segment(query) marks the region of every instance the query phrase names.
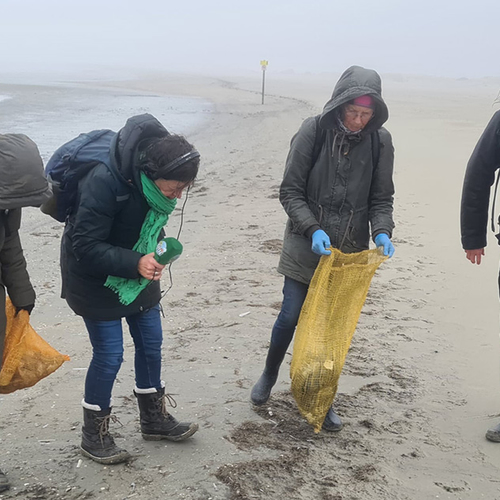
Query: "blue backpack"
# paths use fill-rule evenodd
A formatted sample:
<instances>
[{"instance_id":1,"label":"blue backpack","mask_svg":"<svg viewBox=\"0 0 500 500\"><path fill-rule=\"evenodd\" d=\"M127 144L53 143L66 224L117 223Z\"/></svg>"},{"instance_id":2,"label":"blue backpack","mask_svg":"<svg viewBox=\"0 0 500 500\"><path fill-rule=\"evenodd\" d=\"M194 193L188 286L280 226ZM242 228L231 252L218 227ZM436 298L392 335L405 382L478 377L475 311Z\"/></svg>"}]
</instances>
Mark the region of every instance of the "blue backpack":
<instances>
[{"instance_id":1,"label":"blue backpack","mask_svg":"<svg viewBox=\"0 0 500 500\"><path fill-rule=\"evenodd\" d=\"M110 166L110 149L112 140L116 137L116 132L105 129L82 134L66 143L56 150L49 160L45 168L45 173L53 191L53 197L41 207L42 211L60 222L65 222L75 206L79 181L92 169L100 163ZM116 198L124 202L128 197L128 191Z\"/></svg>"}]
</instances>

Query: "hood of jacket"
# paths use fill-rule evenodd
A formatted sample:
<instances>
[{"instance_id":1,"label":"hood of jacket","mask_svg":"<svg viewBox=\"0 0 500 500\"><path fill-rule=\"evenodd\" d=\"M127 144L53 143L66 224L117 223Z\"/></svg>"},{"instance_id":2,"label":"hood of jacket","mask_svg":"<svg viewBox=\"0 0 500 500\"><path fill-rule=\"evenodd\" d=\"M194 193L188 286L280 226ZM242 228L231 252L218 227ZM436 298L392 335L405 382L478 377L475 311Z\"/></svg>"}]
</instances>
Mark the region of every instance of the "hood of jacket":
<instances>
[{"instance_id":1,"label":"hood of jacket","mask_svg":"<svg viewBox=\"0 0 500 500\"><path fill-rule=\"evenodd\" d=\"M111 164L121 175L127 183L131 183L138 187L141 187L138 156L139 145L145 140L155 138L160 138L170 134L167 130L153 115L147 114L137 115L128 119L124 127L120 129L113 141L111 148L112 153L111 158Z\"/></svg>"},{"instance_id":2,"label":"hood of jacket","mask_svg":"<svg viewBox=\"0 0 500 500\"><path fill-rule=\"evenodd\" d=\"M360 96L367 95L372 96L375 102L375 112L374 116L363 130L362 133L370 133L381 128L383 124L387 121L389 115L387 107L382 97L382 92L381 79L376 71L358 66L351 66L342 74L335 87L331 98L325 105L320 118L320 126L324 129L334 129L338 127L337 122L340 112L341 106Z\"/></svg>"},{"instance_id":3,"label":"hood of jacket","mask_svg":"<svg viewBox=\"0 0 500 500\"><path fill-rule=\"evenodd\" d=\"M50 198L52 193L45 176L43 162L36 144L28 136L21 134L0 134L0 210L11 210L31 206L38 207Z\"/></svg>"}]
</instances>

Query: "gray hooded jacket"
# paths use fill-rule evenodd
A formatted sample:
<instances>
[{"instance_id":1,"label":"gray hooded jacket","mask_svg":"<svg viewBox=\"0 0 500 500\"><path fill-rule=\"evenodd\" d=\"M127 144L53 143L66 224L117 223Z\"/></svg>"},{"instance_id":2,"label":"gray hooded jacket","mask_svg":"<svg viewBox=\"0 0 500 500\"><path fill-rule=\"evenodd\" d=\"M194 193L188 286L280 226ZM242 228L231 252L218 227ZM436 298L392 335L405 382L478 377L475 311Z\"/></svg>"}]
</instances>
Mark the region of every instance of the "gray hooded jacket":
<instances>
[{"instance_id":1,"label":"gray hooded jacket","mask_svg":"<svg viewBox=\"0 0 500 500\"><path fill-rule=\"evenodd\" d=\"M0 286L0 369L2 362L6 324L5 306L6 290L15 307L32 306L35 301L35 293L29 278L18 232L21 224L22 207L33 206L39 206L50 197L51 192L43 171L43 163L37 147L33 141L26 136L21 134L0 135Z\"/></svg>"},{"instance_id":2,"label":"gray hooded jacket","mask_svg":"<svg viewBox=\"0 0 500 500\"><path fill-rule=\"evenodd\" d=\"M30 138L22 134L0 134L0 177L2 181L0 185L0 210L10 210L29 206L38 207L50 198L51 190L45 177L43 163L36 145Z\"/></svg>"},{"instance_id":3,"label":"gray hooded jacket","mask_svg":"<svg viewBox=\"0 0 500 500\"><path fill-rule=\"evenodd\" d=\"M310 283L320 257L311 251L311 235L318 229L322 229L329 235L332 246L347 253L358 252L369 248L370 226L373 238L380 233L386 233L391 237L394 226L393 217L393 198L394 194L393 173L394 151L390 133L382 127L388 118L388 109L381 96L381 79L375 71L354 65L345 71L335 86L332 97L326 104L319 119L319 126L326 130L326 138L316 163L312 165L317 119L313 117L306 119L292 140L286 163L284 176L280 190L280 200L289 218L286 225L284 240L278 271L286 276L306 284ZM362 95L371 95L375 102L375 115L359 134L345 134L338 125L340 116L341 106ZM380 155L377 167L373 166L371 134L377 130L380 138Z\"/></svg>"}]
</instances>

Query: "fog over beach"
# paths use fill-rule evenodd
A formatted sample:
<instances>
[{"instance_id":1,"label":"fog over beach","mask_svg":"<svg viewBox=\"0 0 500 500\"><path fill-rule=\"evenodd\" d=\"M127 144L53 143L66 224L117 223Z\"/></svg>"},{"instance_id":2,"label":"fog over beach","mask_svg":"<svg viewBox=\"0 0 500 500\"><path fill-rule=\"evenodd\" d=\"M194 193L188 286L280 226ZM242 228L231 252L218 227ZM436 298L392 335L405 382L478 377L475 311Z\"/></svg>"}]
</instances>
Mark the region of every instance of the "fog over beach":
<instances>
[{"instance_id":1,"label":"fog over beach","mask_svg":"<svg viewBox=\"0 0 500 500\"><path fill-rule=\"evenodd\" d=\"M484 432L500 420L500 356L498 286L499 248L491 230L482 266L470 265L460 243L459 211L466 164L486 124L499 108L498 23L500 4L490 1L401 3L394 0L349 3L282 1L187 3L88 0L84 9L59 0L0 0L0 44L9 49L0 52L0 133L24 133L36 141L45 163L57 147L82 132L103 128L120 129L133 114L152 113L172 132L185 134L202 155L201 168L181 218L182 199L166 227L167 236L179 236L185 251L172 267L173 286L163 301L163 377L178 406L171 411L180 419L199 422L200 430L185 443L143 441L134 389L133 340L124 329L125 358L113 390L113 411L124 426L112 424L117 443L134 455L128 464L102 466L80 455L83 385L92 352L85 325L60 297L59 246L64 226L34 208L24 209L21 238L37 300L31 321L39 334L72 360L33 387L0 397L0 469L8 475L12 489L0 494L0 499L75 500L151 500L162 499L213 500L288 499L295 500L457 500L500 499L500 445L486 441ZM276 272L286 219L278 194L290 141L305 118L320 113L342 71L354 63L380 71L395 151L394 257L383 264L375 274L342 374L335 406L345 425L341 432L315 434L298 412L290 391L291 345L269 403L256 409L249 402L250 390L262 371L272 326L281 307L283 277ZM267 59L265 104L261 104L262 59ZM162 289L170 287L169 275L164 273Z\"/></svg>"}]
</instances>

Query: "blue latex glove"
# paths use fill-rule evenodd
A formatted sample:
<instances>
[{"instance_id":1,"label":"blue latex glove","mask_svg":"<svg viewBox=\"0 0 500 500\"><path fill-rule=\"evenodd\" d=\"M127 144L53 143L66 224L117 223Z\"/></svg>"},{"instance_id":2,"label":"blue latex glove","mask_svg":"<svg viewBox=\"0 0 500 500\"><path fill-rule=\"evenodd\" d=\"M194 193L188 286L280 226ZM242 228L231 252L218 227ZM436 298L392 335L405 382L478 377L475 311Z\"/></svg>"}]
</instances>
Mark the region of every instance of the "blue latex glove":
<instances>
[{"instance_id":1,"label":"blue latex glove","mask_svg":"<svg viewBox=\"0 0 500 500\"><path fill-rule=\"evenodd\" d=\"M327 250L331 245L330 239L326 233L323 230L319 229L313 233L312 238L312 251L319 255L330 255L332 251Z\"/></svg>"},{"instance_id":2,"label":"blue latex glove","mask_svg":"<svg viewBox=\"0 0 500 500\"><path fill-rule=\"evenodd\" d=\"M374 241L377 247L383 247L383 252L385 256L389 256L389 258L393 256L395 249L388 235L384 233L380 233L375 237Z\"/></svg>"}]
</instances>

